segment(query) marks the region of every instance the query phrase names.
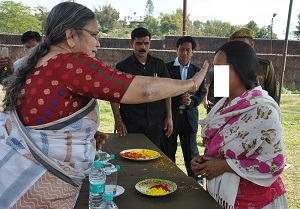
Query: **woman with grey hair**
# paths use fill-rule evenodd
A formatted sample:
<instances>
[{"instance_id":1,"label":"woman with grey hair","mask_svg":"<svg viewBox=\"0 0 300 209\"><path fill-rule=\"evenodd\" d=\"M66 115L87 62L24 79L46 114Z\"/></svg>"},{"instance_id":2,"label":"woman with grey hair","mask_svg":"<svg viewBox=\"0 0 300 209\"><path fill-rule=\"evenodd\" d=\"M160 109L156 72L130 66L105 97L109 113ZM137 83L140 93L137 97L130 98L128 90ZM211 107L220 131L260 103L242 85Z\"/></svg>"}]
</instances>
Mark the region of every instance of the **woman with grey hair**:
<instances>
[{"instance_id":1,"label":"woman with grey hair","mask_svg":"<svg viewBox=\"0 0 300 209\"><path fill-rule=\"evenodd\" d=\"M5 80L6 92L4 102L4 112L0 114L1 130L0 165L0 208L18 208L25 205L32 208L73 208L79 193L82 182L95 157L96 150L101 148L107 137L104 133L97 131L99 124L99 116L97 103L95 99L99 99L121 103L134 104L154 101L188 92L196 92L207 72L208 62L204 63L203 69L191 79L183 81L161 78L135 76L119 72L94 58L100 45L98 31L98 24L92 11L85 6L72 2L64 2L55 6L50 12L45 22L44 41L38 44L28 55L15 74Z\"/></svg>"}]
</instances>

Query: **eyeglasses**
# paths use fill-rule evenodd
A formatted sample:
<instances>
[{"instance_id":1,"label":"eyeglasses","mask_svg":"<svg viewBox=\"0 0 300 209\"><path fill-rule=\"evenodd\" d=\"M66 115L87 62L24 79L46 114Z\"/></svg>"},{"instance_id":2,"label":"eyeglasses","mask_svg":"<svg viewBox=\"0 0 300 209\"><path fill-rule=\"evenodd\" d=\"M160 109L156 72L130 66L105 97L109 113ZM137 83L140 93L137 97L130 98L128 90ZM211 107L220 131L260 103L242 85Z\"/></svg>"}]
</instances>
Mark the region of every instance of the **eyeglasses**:
<instances>
[{"instance_id":1,"label":"eyeglasses","mask_svg":"<svg viewBox=\"0 0 300 209\"><path fill-rule=\"evenodd\" d=\"M84 29L80 29L87 32L98 41L101 41L99 40L100 38L100 32L96 32L83 28Z\"/></svg>"}]
</instances>

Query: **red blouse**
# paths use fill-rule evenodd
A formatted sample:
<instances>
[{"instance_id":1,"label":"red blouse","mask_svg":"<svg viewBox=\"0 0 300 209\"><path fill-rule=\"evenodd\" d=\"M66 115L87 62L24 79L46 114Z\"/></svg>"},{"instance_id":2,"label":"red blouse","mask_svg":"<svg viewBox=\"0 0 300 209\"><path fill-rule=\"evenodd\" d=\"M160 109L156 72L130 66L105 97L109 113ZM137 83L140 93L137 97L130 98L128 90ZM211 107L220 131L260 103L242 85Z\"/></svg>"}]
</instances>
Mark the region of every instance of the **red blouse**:
<instances>
[{"instance_id":1,"label":"red blouse","mask_svg":"<svg viewBox=\"0 0 300 209\"><path fill-rule=\"evenodd\" d=\"M29 75L25 82L21 91L23 98L18 103L18 114L24 125L28 126L44 124L70 115L84 106L93 98L116 102L120 101L128 88L134 77L134 76L116 70L95 59L90 57L83 53L67 53L56 55L42 66L38 67Z\"/></svg>"}]
</instances>

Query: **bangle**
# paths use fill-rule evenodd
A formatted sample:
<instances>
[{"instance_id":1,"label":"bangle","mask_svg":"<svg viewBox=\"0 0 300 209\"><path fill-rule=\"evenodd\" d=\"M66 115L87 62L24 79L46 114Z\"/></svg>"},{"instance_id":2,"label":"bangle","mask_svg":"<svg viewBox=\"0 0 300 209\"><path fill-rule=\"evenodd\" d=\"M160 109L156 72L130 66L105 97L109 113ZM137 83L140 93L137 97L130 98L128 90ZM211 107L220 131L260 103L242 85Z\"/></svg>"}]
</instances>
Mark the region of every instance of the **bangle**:
<instances>
[{"instance_id":1,"label":"bangle","mask_svg":"<svg viewBox=\"0 0 300 209\"><path fill-rule=\"evenodd\" d=\"M198 86L195 81L193 77L192 79L193 83L193 88L192 92L189 92L190 96L194 95L198 89Z\"/></svg>"},{"instance_id":2,"label":"bangle","mask_svg":"<svg viewBox=\"0 0 300 209\"><path fill-rule=\"evenodd\" d=\"M193 77L192 80L194 84L193 89L194 94L198 89L198 86L195 81Z\"/></svg>"}]
</instances>

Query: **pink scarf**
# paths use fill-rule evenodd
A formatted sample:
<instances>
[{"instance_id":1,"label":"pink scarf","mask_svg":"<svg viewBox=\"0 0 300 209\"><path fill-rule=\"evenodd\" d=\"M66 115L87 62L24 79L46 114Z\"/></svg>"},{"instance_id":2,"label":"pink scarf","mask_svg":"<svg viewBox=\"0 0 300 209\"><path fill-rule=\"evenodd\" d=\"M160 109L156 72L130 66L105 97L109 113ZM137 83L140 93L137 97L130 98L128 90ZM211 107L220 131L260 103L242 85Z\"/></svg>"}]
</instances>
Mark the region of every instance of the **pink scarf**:
<instances>
[{"instance_id":1,"label":"pink scarf","mask_svg":"<svg viewBox=\"0 0 300 209\"><path fill-rule=\"evenodd\" d=\"M221 204L226 208L233 208L239 187L240 177L263 187L269 187L278 177L282 172L284 168L284 149L282 137L282 129L280 119L280 109L276 102L259 86L245 92L239 97L234 99L226 105L228 98L223 98L217 103L204 120L200 121L202 128L202 136L205 140L207 145L206 156L211 156L225 158L230 167L234 170L236 174L226 173L218 177L207 182L209 193ZM231 181L231 185L227 184Z\"/></svg>"}]
</instances>

